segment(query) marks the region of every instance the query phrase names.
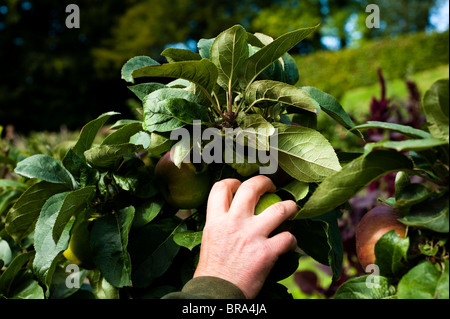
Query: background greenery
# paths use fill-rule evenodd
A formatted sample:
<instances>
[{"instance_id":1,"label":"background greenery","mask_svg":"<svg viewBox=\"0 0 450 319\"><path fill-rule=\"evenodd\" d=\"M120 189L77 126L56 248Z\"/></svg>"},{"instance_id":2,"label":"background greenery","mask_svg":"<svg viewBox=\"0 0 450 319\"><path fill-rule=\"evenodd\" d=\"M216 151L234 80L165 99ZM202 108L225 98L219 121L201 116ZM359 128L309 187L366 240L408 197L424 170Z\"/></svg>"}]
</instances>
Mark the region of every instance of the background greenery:
<instances>
[{"instance_id":1,"label":"background greenery","mask_svg":"<svg viewBox=\"0 0 450 319\"><path fill-rule=\"evenodd\" d=\"M340 99L349 90L359 87L372 85L378 82L377 69L382 68L384 76L388 79L398 79L407 78L418 72L431 69L441 65L449 64L449 31L445 32L428 34L423 32L399 36L394 38L367 41L357 48L349 48L337 51L323 51L305 56L297 56L296 60L300 70L300 84L316 86Z\"/></svg>"},{"instance_id":2,"label":"background greenery","mask_svg":"<svg viewBox=\"0 0 450 319\"><path fill-rule=\"evenodd\" d=\"M320 23L321 28L289 53L298 55L302 84L314 85L340 98L345 91L354 87L376 83L376 64L382 64L389 79L433 67L448 59L448 33L428 36L436 27L430 18L447 0L411 0L391 1L341 0L331 1L309 0L225 0L221 1L199 0L192 1L178 0L163 1L155 0L0 0L0 60L2 64L0 75L0 125L13 125L17 131L25 133L42 130L59 131L63 124L73 131L105 111L115 109L126 116L131 112L128 100L132 97L119 75L122 64L135 55L148 55L164 63L160 54L167 45L196 50L192 45L202 38L210 38L238 22L251 32L262 32L274 37L291 30ZM368 3L377 3L381 9L381 29L369 29L365 27L365 8ZM78 4L81 14L80 29L69 29L65 27L66 6L71 3ZM430 53L441 52L438 59L429 59ZM342 52L326 52L334 49L353 48ZM401 40L392 41L391 37L397 37ZM418 35L402 36L418 32Z\"/></svg>"}]
</instances>

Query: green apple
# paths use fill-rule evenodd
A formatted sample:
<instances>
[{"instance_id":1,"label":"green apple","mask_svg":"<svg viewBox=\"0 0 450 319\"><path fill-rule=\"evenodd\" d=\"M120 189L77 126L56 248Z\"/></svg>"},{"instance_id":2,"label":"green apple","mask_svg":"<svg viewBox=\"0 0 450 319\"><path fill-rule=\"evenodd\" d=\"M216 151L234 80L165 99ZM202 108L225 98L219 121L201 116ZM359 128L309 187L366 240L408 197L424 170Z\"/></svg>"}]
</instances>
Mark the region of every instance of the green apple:
<instances>
[{"instance_id":1,"label":"green apple","mask_svg":"<svg viewBox=\"0 0 450 319\"><path fill-rule=\"evenodd\" d=\"M91 220L84 220L79 224L75 225L72 231L68 247L63 253L64 257L72 263L77 265L86 269L94 269L95 265L93 259L93 253L89 243L89 238L90 233L88 228Z\"/></svg>"},{"instance_id":2,"label":"green apple","mask_svg":"<svg viewBox=\"0 0 450 319\"><path fill-rule=\"evenodd\" d=\"M155 181L167 203L173 207L180 209L190 209L197 208L201 205L206 202L210 189L210 178L208 168L205 166L203 170L199 171L195 165L191 163L182 163L180 167L177 167L171 159L172 150L163 155L156 165L154 171Z\"/></svg>"},{"instance_id":3,"label":"green apple","mask_svg":"<svg viewBox=\"0 0 450 319\"><path fill-rule=\"evenodd\" d=\"M263 195L262 195L259 200L255 208L255 214L258 215L264 211L266 209L272 205L278 202L281 202L282 200L279 196L274 193L267 193Z\"/></svg>"}]
</instances>

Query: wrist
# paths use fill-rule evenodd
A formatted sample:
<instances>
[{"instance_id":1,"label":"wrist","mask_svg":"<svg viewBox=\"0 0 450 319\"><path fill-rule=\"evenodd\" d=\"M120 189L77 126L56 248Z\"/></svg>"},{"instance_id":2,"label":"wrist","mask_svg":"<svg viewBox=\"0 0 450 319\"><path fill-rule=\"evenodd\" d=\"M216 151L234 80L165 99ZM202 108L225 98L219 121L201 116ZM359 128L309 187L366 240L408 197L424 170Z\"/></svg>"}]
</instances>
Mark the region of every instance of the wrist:
<instances>
[{"instance_id":1,"label":"wrist","mask_svg":"<svg viewBox=\"0 0 450 319\"><path fill-rule=\"evenodd\" d=\"M232 274L218 270L205 269L201 267L198 267L194 274L193 278L212 277L220 279L226 281L230 283L236 287L242 292L245 299L251 299L255 297L254 293L252 293L252 287L254 283L250 281L246 281L242 274L236 275L238 274Z\"/></svg>"}]
</instances>

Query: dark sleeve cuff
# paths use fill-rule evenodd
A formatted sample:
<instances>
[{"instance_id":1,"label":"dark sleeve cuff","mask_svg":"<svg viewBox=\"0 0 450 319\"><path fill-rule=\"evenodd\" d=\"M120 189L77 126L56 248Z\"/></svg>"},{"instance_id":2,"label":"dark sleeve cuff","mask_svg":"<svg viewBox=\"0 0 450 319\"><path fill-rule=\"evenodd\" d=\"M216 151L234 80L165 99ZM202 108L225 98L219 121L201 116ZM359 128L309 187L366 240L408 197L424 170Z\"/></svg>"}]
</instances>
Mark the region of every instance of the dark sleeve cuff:
<instances>
[{"instance_id":1,"label":"dark sleeve cuff","mask_svg":"<svg viewBox=\"0 0 450 319\"><path fill-rule=\"evenodd\" d=\"M203 276L194 278L187 282L181 291L182 292L174 292L166 295L161 299L245 299L245 296L239 288L230 282L220 278L216 277Z\"/></svg>"}]
</instances>

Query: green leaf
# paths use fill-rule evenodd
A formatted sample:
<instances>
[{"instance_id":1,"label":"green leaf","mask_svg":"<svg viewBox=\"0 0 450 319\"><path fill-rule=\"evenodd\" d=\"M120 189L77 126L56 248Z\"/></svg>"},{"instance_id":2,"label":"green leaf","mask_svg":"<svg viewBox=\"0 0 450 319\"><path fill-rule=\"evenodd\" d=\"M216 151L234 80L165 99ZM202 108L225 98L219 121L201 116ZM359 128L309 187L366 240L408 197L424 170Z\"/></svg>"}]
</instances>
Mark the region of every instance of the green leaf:
<instances>
[{"instance_id":1,"label":"green leaf","mask_svg":"<svg viewBox=\"0 0 450 319\"><path fill-rule=\"evenodd\" d=\"M395 180L395 198L396 200L400 198L402 196L402 192L411 184L410 178L408 173L403 171L399 171L396 175Z\"/></svg>"},{"instance_id":2,"label":"green leaf","mask_svg":"<svg viewBox=\"0 0 450 319\"><path fill-rule=\"evenodd\" d=\"M433 137L429 133L422 130L413 128L409 126L394 123L375 121L368 121L367 123L358 125L352 128L351 130L356 130L373 129L373 128L390 130L396 132L400 133L406 136L413 138L418 138L418 139L422 138L427 139Z\"/></svg>"},{"instance_id":3,"label":"green leaf","mask_svg":"<svg viewBox=\"0 0 450 319\"><path fill-rule=\"evenodd\" d=\"M372 275L363 275L365 276L354 277L348 280L341 285L336 292L333 299L382 299L392 297L395 293L395 287L390 284L388 278L382 276Z\"/></svg>"},{"instance_id":4,"label":"green leaf","mask_svg":"<svg viewBox=\"0 0 450 319\"><path fill-rule=\"evenodd\" d=\"M277 60L301 41L317 29L318 25L314 27L301 29L289 32L279 37L269 44L265 46L247 59L242 66L239 73L239 83L242 89L246 89L248 85L252 83L261 72L270 65Z\"/></svg>"},{"instance_id":5,"label":"green leaf","mask_svg":"<svg viewBox=\"0 0 450 319\"><path fill-rule=\"evenodd\" d=\"M96 295L100 299L120 299L120 289L111 285L104 277L98 269L90 270L88 274L89 281Z\"/></svg>"},{"instance_id":6,"label":"green leaf","mask_svg":"<svg viewBox=\"0 0 450 319\"><path fill-rule=\"evenodd\" d=\"M199 60L201 60L201 55L197 53L187 49L171 48L167 48L160 54L165 57L169 63L184 61Z\"/></svg>"},{"instance_id":7,"label":"green leaf","mask_svg":"<svg viewBox=\"0 0 450 319\"><path fill-rule=\"evenodd\" d=\"M143 127L146 131L151 132L169 132L182 127L187 124L173 117L169 110L165 106L164 101L153 103L153 101L147 99L144 103L144 118Z\"/></svg>"},{"instance_id":8,"label":"green leaf","mask_svg":"<svg viewBox=\"0 0 450 319\"><path fill-rule=\"evenodd\" d=\"M178 253L180 246L173 241L173 236L178 232L186 230L184 223L175 218L168 218L149 223L138 230L130 240L130 252L133 270L132 277L133 287L142 288L149 286L153 281L165 273L172 264L173 259Z\"/></svg>"},{"instance_id":9,"label":"green leaf","mask_svg":"<svg viewBox=\"0 0 450 319\"><path fill-rule=\"evenodd\" d=\"M50 156L41 154L37 154L29 157L19 162L16 167L14 171L18 174L30 178L35 178L46 181L51 183L64 184L69 186L75 189L77 183L69 171L65 168L63 166L61 162Z\"/></svg>"},{"instance_id":10,"label":"green leaf","mask_svg":"<svg viewBox=\"0 0 450 319\"><path fill-rule=\"evenodd\" d=\"M341 205L346 202L374 180L386 174L391 172L413 168L413 163L405 156L397 152L382 150L378 150L359 157L345 165L341 170L325 179L321 183L298 213L296 218L307 218L320 215Z\"/></svg>"},{"instance_id":11,"label":"green leaf","mask_svg":"<svg viewBox=\"0 0 450 319\"><path fill-rule=\"evenodd\" d=\"M136 123L141 123L141 121L132 119L119 119L113 124L109 127L109 130L116 130L121 128L126 125Z\"/></svg>"},{"instance_id":12,"label":"green leaf","mask_svg":"<svg viewBox=\"0 0 450 319\"><path fill-rule=\"evenodd\" d=\"M16 280L14 282L14 287L12 290L10 299L43 299L45 298L43 289L36 279L34 277L30 271L22 270L18 275Z\"/></svg>"},{"instance_id":13,"label":"green leaf","mask_svg":"<svg viewBox=\"0 0 450 319\"><path fill-rule=\"evenodd\" d=\"M308 255L322 264L330 266L332 273L332 282L335 282L340 276L342 270L343 250L341 235L338 224L338 218L340 218L342 214L339 210L333 210L322 216L309 219L298 220L293 220L291 224L290 230L297 240L298 246Z\"/></svg>"},{"instance_id":14,"label":"green leaf","mask_svg":"<svg viewBox=\"0 0 450 319\"><path fill-rule=\"evenodd\" d=\"M74 284L77 283L82 283L88 274L88 270L82 268L76 269L77 268L71 269L60 266L55 268L55 271L52 278L51 290L50 299L64 299L68 298L78 292L82 286L69 285L66 283L70 282ZM81 291L85 291L83 288ZM74 272L77 271L77 273Z\"/></svg>"},{"instance_id":15,"label":"green leaf","mask_svg":"<svg viewBox=\"0 0 450 319\"><path fill-rule=\"evenodd\" d=\"M258 103L265 101L270 101L276 103L280 102L285 104L294 106L311 112L316 113L319 105L307 92L292 85L276 81L268 80L262 80L260 81L256 81L251 84L246 91L244 97L245 101L249 106L258 105Z\"/></svg>"},{"instance_id":16,"label":"green leaf","mask_svg":"<svg viewBox=\"0 0 450 319\"><path fill-rule=\"evenodd\" d=\"M309 94L320 106L322 110L337 122L347 129L354 128L355 125L350 117L345 111L341 104L332 96L314 87L300 87ZM357 136L363 138L362 134L356 129L351 131Z\"/></svg>"},{"instance_id":17,"label":"green leaf","mask_svg":"<svg viewBox=\"0 0 450 319\"><path fill-rule=\"evenodd\" d=\"M149 198L157 193L157 189L152 177L153 168L145 166L143 162L138 158L131 158L124 162L116 172L112 174L115 182L119 186L123 189L140 198Z\"/></svg>"},{"instance_id":18,"label":"green leaf","mask_svg":"<svg viewBox=\"0 0 450 319\"><path fill-rule=\"evenodd\" d=\"M262 75L267 77L267 79L274 80L282 82L293 85L297 83L299 79L299 73L296 61L289 53L285 53L278 60L273 63L262 72ZM248 38L247 42L249 43L252 53L253 54L259 50L255 50L255 47L260 48L273 42L273 38L267 35L260 33L256 33L254 34L248 33Z\"/></svg>"},{"instance_id":19,"label":"green leaf","mask_svg":"<svg viewBox=\"0 0 450 319\"><path fill-rule=\"evenodd\" d=\"M143 83L131 86L128 86L128 90L129 89L142 101L144 101L144 98L149 94L159 89L163 88L167 88L167 86L163 84L150 82L151 83Z\"/></svg>"},{"instance_id":20,"label":"green leaf","mask_svg":"<svg viewBox=\"0 0 450 319\"><path fill-rule=\"evenodd\" d=\"M386 277L401 276L407 269L406 260L407 262L407 253L410 245L409 238L400 238L394 229L383 235L377 242L375 245L375 249L376 263L379 267L381 275Z\"/></svg>"},{"instance_id":21,"label":"green leaf","mask_svg":"<svg viewBox=\"0 0 450 319\"><path fill-rule=\"evenodd\" d=\"M425 94L423 98L423 109L427 118L428 128L431 133L435 138L444 140L448 142L449 140L449 79L442 79L435 82Z\"/></svg>"},{"instance_id":22,"label":"green leaf","mask_svg":"<svg viewBox=\"0 0 450 319\"><path fill-rule=\"evenodd\" d=\"M89 203L95 195L96 191L96 186L89 186L84 188L73 191L67 194L61 207L52 229L53 238L56 243L60 237L71 217L79 214L83 212Z\"/></svg>"},{"instance_id":23,"label":"green leaf","mask_svg":"<svg viewBox=\"0 0 450 319\"><path fill-rule=\"evenodd\" d=\"M172 146L171 151L173 151L173 155L172 160L175 165L179 168L180 168L182 163L191 153L193 149L193 146L196 145L197 141L189 139L181 139L181 140ZM201 136L199 134L198 136L194 136L193 138L197 138L197 140L200 140Z\"/></svg>"},{"instance_id":24,"label":"green leaf","mask_svg":"<svg viewBox=\"0 0 450 319\"><path fill-rule=\"evenodd\" d=\"M12 285L18 274L24 265L35 255L35 251L30 251L18 255L15 257L6 269L0 276L0 296L10 297L11 289L12 289Z\"/></svg>"},{"instance_id":25,"label":"green leaf","mask_svg":"<svg viewBox=\"0 0 450 319\"><path fill-rule=\"evenodd\" d=\"M17 244L21 245L21 240L31 233L34 230L37 219L38 220L40 211L47 199L55 194L69 190L69 186L62 184L55 184L43 181L33 185L24 192L9 211L6 217L5 224L5 228Z\"/></svg>"},{"instance_id":26,"label":"green leaf","mask_svg":"<svg viewBox=\"0 0 450 319\"><path fill-rule=\"evenodd\" d=\"M246 41L247 37L247 32L241 25L236 25L219 34L212 43L210 50L210 60L216 65L218 72L217 83L227 91L231 91L237 83L238 79L238 73L243 63L248 57L249 53L248 46Z\"/></svg>"},{"instance_id":27,"label":"green leaf","mask_svg":"<svg viewBox=\"0 0 450 319\"><path fill-rule=\"evenodd\" d=\"M412 268L407 274L403 276L398 285L397 297L401 299L449 299L449 263L447 259L445 263L444 269L441 269L438 264L434 264L429 261L425 261Z\"/></svg>"},{"instance_id":28,"label":"green leaf","mask_svg":"<svg viewBox=\"0 0 450 319\"><path fill-rule=\"evenodd\" d=\"M63 160L63 164L76 180L79 181L80 187L84 187L90 185L96 185L99 179L99 175L98 171L87 164L85 160L76 154L75 154L73 150L69 150L66 154Z\"/></svg>"},{"instance_id":29,"label":"green leaf","mask_svg":"<svg viewBox=\"0 0 450 319\"><path fill-rule=\"evenodd\" d=\"M127 61L124 65L121 70L122 79L123 79L128 82L134 83L134 80L132 75L133 71L144 67L156 65L160 64L156 61L147 56L136 56Z\"/></svg>"},{"instance_id":30,"label":"green leaf","mask_svg":"<svg viewBox=\"0 0 450 319\"><path fill-rule=\"evenodd\" d=\"M149 94L144 100L143 106L144 110L143 128L150 132L158 131L159 132L166 132L174 130L183 126L186 124L173 116L170 110L176 113L182 113L183 109L189 107L188 103L180 104L178 112L176 107L178 106L170 104L179 100L166 102L166 100L173 99L183 99L189 102L196 103L196 109L195 113L203 113L200 118L202 118L206 115L201 110L198 98L191 92L178 88L164 88Z\"/></svg>"},{"instance_id":31,"label":"green leaf","mask_svg":"<svg viewBox=\"0 0 450 319\"><path fill-rule=\"evenodd\" d=\"M201 244L203 231L200 231L196 232L189 230L181 232L180 232L174 235L173 240L180 246L185 247L192 251L193 248L200 244Z\"/></svg>"},{"instance_id":32,"label":"green leaf","mask_svg":"<svg viewBox=\"0 0 450 319\"><path fill-rule=\"evenodd\" d=\"M218 74L217 68L213 63L206 59L203 59L199 61L186 61L170 63L157 66L150 66L135 70L132 74L133 78L150 77L158 77L181 78L193 82L202 88L205 94L210 94L217 80Z\"/></svg>"},{"instance_id":33,"label":"green leaf","mask_svg":"<svg viewBox=\"0 0 450 319\"><path fill-rule=\"evenodd\" d=\"M134 122L136 123L132 123L126 124L121 127L107 136L101 143L100 145L105 145L124 144L129 142L131 136L142 130L142 123L138 122Z\"/></svg>"},{"instance_id":34,"label":"green leaf","mask_svg":"<svg viewBox=\"0 0 450 319\"><path fill-rule=\"evenodd\" d=\"M131 262L129 254L127 250L129 233L132 223L135 211L134 207L130 206L117 211L115 211L101 218L95 220L91 232L90 244L93 250L94 261L106 280L112 285L118 288L131 285Z\"/></svg>"},{"instance_id":35,"label":"green leaf","mask_svg":"<svg viewBox=\"0 0 450 319\"><path fill-rule=\"evenodd\" d=\"M299 125L305 127L311 128L317 130L317 114L312 112L304 111L299 109L297 110L293 110L291 111L296 113L284 114L282 114L282 116L286 116L287 118L286 124L295 125Z\"/></svg>"},{"instance_id":36,"label":"green leaf","mask_svg":"<svg viewBox=\"0 0 450 319\"><path fill-rule=\"evenodd\" d=\"M296 180L294 180L289 183L281 188L281 189L286 191L288 192L294 197L295 201L299 201L304 198L305 198L309 191L309 184L307 183Z\"/></svg>"},{"instance_id":37,"label":"green leaf","mask_svg":"<svg viewBox=\"0 0 450 319\"><path fill-rule=\"evenodd\" d=\"M294 59L287 53L286 53L276 61L267 67L257 78L264 80L272 80L281 82L293 85L297 83L299 79L299 73L297 65ZM250 48L256 52L255 47Z\"/></svg>"},{"instance_id":38,"label":"green leaf","mask_svg":"<svg viewBox=\"0 0 450 319\"><path fill-rule=\"evenodd\" d=\"M133 154L138 151L142 149L142 145L136 145L128 143L123 143L125 144L105 145L91 148L84 153L87 162L93 166L97 168L104 169L110 169L115 167L122 161L124 156L128 154Z\"/></svg>"},{"instance_id":39,"label":"green leaf","mask_svg":"<svg viewBox=\"0 0 450 319\"><path fill-rule=\"evenodd\" d=\"M145 149L149 147L151 142L151 137L148 133L144 132L141 131L131 136L129 140L130 143L136 145L143 145L141 146Z\"/></svg>"},{"instance_id":40,"label":"green leaf","mask_svg":"<svg viewBox=\"0 0 450 319\"><path fill-rule=\"evenodd\" d=\"M3 268L3 265L8 266L12 259L12 253L11 248L8 242L0 237L0 266L1 264Z\"/></svg>"},{"instance_id":41,"label":"green leaf","mask_svg":"<svg viewBox=\"0 0 450 319\"><path fill-rule=\"evenodd\" d=\"M261 33L257 33L253 34L249 32L247 32L247 43L252 46L260 48L267 44L268 44L273 41L273 38L270 37ZM266 39L268 41L263 41Z\"/></svg>"},{"instance_id":42,"label":"green leaf","mask_svg":"<svg viewBox=\"0 0 450 319\"><path fill-rule=\"evenodd\" d=\"M408 208L413 205L417 204L423 201L434 194L428 190L427 187L422 184L416 183L411 183L403 186L401 192L397 192L397 184L396 187L396 192L394 208L400 211L404 211L404 209Z\"/></svg>"},{"instance_id":43,"label":"green leaf","mask_svg":"<svg viewBox=\"0 0 450 319\"><path fill-rule=\"evenodd\" d=\"M236 142L242 145L251 146L254 148L261 150L269 150L269 140L270 136L274 134L275 129L264 117L259 114L246 114L241 112L236 119L238 125L240 130L237 130L236 137Z\"/></svg>"},{"instance_id":44,"label":"green leaf","mask_svg":"<svg viewBox=\"0 0 450 319\"><path fill-rule=\"evenodd\" d=\"M278 152L278 157L279 165L283 170L296 179L303 182L318 182L341 169L338 159L334 150L326 138L317 131L309 128L297 126L280 124L281 123L273 123L274 127L278 129L276 136L278 140L278 146L271 145L271 151Z\"/></svg>"},{"instance_id":45,"label":"green leaf","mask_svg":"<svg viewBox=\"0 0 450 319\"><path fill-rule=\"evenodd\" d=\"M33 268L37 277L47 288L46 295L49 295L49 288L56 265L57 257L67 248L70 237L70 230L74 221L69 222L64 229L57 243L53 237L53 227L64 203L64 201L69 192L55 194L47 200L42 208L38 221L37 220L34 236L34 247L36 251L36 255L33 262Z\"/></svg>"},{"instance_id":46,"label":"green leaf","mask_svg":"<svg viewBox=\"0 0 450 319\"><path fill-rule=\"evenodd\" d=\"M187 80L181 79L177 79L168 83L166 87L175 88L181 88L185 89L187 88L192 89L190 88L191 84L192 83ZM194 93L196 89L194 85L194 91L193 89Z\"/></svg>"},{"instance_id":47,"label":"green leaf","mask_svg":"<svg viewBox=\"0 0 450 319\"><path fill-rule=\"evenodd\" d=\"M200 39L197 44L197 46L199 53L202 58L210 59L210 51L213 41L214 43L214 38L210 38L212 39Z\"/></svg>"},{"instance_id":48,"label":"green leaf","mask_svg":"<svg viewBox=\"0 0 450 319\"><path fill-rule=\"evenodd\" d=\"M328 263L332 271L332 282L336 282L340 277L342 269L343 255L343 247L341 233L338 222L338 218L342 217L342 213L338 210L334 210L327 213L317 217L313 218L313 220L319 220L323 222L324 230L329 248L327 257Z\"/></svg>"},{"instance_id":49,"label":"green leaf","mask_svg":"<svg viewBox=\"0 0 450 319\"><path fill-rule=\"evenodd\" d=\"M148 152L152 155L154 156L158 156L168 151L172 146L174 142L165 136L157 133L158 132L152 132L150 135L150 144L148 148Z\"/></svg>"},{"instance_id":50,"label":"green leaf","mask_svg":"<svg viewBox=\"0 0 450 319\"><path fill-rule=\"evenodd\" d=\"M181 122L192 125L194 120L197 121L201 121L202 124L206 124L210 123L205 107L195 102L192 102L182 98L169 98L159 102L160 106L168 110L173 117Z\"/></svg>"},{"instance_id":51,"label":"green leaf","mask_svg":"<svg viewBox=\"0 0 450 319\"><path fill-rule=\"evenodd\" d=\"M160 213L163 206L165 202L163 199L158 198L156 199L151 199L138 206L136 209L135 216L133 222L133 227L142 227L150 222Z\"/></svg>"},{"instance_id":52,"label":"green leaf","mask_svg":"<svg viewBox=\"0 0 450 319\"><path fill-rule=\"evenodd\" d=\"M449 143L442 140L430 138L426 138L422 139L418 139L399 141L395 141L385 140L373 143L369 143L365 145L365 152L370 152L374 147L380 148L393 149L400 152L407 151L414 151L418 152L439 146L447 145Z\"/></svg>"},{"instance_id":53,"label":"green leaf","mask_svg":"<svg viewBox=\"0 0 450 319\"><path fill-rule=\"evenodd\" d=\"M82 129L79 137L74 147L72 148L76 155L84 159L84 152L89 149L90 149L98 132L103 126L110 117L114 115L121 114L116 112L109 112L101 115L97 118L87 123Z\"/></svg>"},{"instance_id":54,"label":"green leaf","mask_svg":"<svg viewBox=\"0 0 450 319\"><path fill-rule=\"evenodd\" d=\"M228 152L232 152L233 156L233 159L231 163L229 161L225 162L232 167L239 175L244 176L246 177L254 174L258 171L260 167L259 164L249 161L249 158L239 152L237 152L233 149L227 145L225 147L225 153L228 154Z\"/></svg>"},{"instance_id":55,"label":"green leaf","mask_svg":"<svg viewBox=\"0 0 450 319\"><path fill-rule=\"evenodd\" d=\"M282 65L284 72L284 78L283 82L293 85L295 85L299 80L299 72L297 64L295 60L290 54L286 53L282 56Z\"/></svg>"},{"instance_id":56,"label":"green leaf","mask_svg":"<svg viewBox=\"0 0 450 319\"><path fill-rule=\"evenodd\" d=\"M401 222L409 226L424 228L443 233L449 233L449 201L448 194L444 194L440 197L431 197L411 207L408 214L400 219Z\"/></svg>"}]
</instances>

